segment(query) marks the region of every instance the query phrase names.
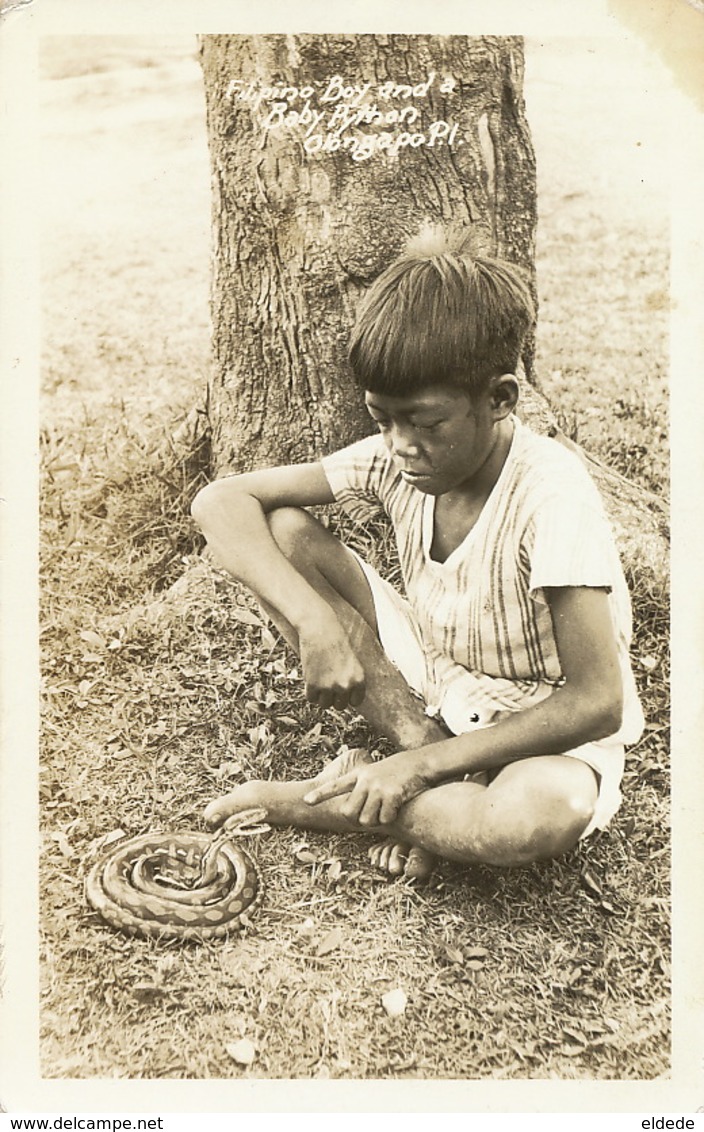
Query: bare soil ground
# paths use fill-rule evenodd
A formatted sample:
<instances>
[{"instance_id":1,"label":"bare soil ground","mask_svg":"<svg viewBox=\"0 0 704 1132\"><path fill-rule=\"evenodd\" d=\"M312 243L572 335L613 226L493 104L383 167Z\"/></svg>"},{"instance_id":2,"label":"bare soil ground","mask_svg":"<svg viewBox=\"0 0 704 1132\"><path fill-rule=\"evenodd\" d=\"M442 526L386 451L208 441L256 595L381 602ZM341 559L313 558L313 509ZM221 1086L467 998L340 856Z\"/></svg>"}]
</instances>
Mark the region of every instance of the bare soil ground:
<instances>
[{"instance_id":1,"label":"bare soil ground","mask_svg":"<svg viewBox=\"0 0 704 1132\"><path fill-rule=\"evenodd\" d=\"M83 40L45 43L44 390L42 408L43 533L42 970L43 1075L48 1077L648 1078L667 1076L669 1063L669 899L667 597L648 577L632 578L636 626L634 662L649 721L645 738L629 753L623 808L610 828L560 861L513 872L445 866L428 888L388 882L370 869L364 838L270 833L253 845L267 882L264 904L241 937L201 947L128 940L109 930L84 903L82 878L103 838L115 830L196 829L205 802L249 775L312 773L341 748L371 741L360 718L308 709L296 661L262 622L245 594L201 561L187 505L207 474L207 430L197 428L171 439L190 408L204 404L208 362L209 180L199 73L191 41ZM644 62L631 59L626 72L614 46L528 43L526 95L541 171L539 376L571 433L624 474L661 495L667 490L667 212L661 181L661 129ZM380 998L394 987L404 989L409 1003L402 1017L387 1017ZM248 1068L234 1061L227 1049L244 1036L257 1054ZM192 582L184 594L169 589L190 566Z\"/></svg>"}]
</instances>

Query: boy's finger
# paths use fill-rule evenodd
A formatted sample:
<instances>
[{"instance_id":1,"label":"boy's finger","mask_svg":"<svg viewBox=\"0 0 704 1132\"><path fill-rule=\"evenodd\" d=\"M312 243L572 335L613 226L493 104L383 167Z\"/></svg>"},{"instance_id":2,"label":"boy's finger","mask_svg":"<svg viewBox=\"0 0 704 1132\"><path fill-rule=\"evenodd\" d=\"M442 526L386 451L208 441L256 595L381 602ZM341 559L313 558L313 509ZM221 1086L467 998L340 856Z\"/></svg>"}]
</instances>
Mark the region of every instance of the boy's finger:
<instances>
[{"instance_id":1,"label":"boy's finger","mask_svg":"<svg viewBox=\"0 0 704 1132\"><path fill-rule=\"evenodd\" d=\"M303 800L306 804L313 805L350 792L354 787L356 780L356 775L347 774L316 787L305 795Z\"/></svg>"},{"instance_id":2,"label":"boy's finger","mask_svg":"<svg viewBox=\"0 0 704 1132\"><path fill-rule=\"evenodd\" d=\"M370 826L375 826L380 824L379 809L380 809L379 800L368 795L359 810L356 816L360 824Z\"/></svg>"},{"instance_id":3,"label":"boy's finger","mask_svg":"<svg viewBox=\"0 0 704 1132\"><path fill-rule=\"evenodd\" d=\"M383 798L380 809L379 816L379 823L384 825L391 824L396 818L400 807L400 803L396 797Z\"/></svg>"}]
</instances>

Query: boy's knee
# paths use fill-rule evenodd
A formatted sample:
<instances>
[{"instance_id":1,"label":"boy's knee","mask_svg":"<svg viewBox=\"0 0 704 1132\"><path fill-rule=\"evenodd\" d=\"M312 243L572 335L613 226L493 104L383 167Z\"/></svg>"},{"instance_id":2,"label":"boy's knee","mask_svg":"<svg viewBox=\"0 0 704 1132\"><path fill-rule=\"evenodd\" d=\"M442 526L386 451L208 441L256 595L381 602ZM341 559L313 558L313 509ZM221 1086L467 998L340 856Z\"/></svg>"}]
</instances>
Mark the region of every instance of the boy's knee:
<instances>
[{"instance_id":1,"label":"boy's knee","mask_svg":"<svg viewBox=\"0 0 704 1132\"><path fill-rule=\"evenodd\" d=\"M190 510L192 517L199 527L204 528L207 524L212 513L218 496L218 480L200 489L192 501Z\"/></svg>"},{"instance_id":2,"label":"boy's knee","mask_svg":"<svg viewBox=\"0 0 704 1132\"><path fill-rule=\"evenodd\" d=\"M534 801L533 806L526 798L526 807L518 821L502 821L499 814L489 814L479 833L481 860L487 864L508 867L519 867L561 856L574 848L593 818L596 799L587 791L574 790L563 794L558 791Z\"/></svg>"},{"instance_id":3,"label":"boy's knee","mask_svg":"<svg viewBox=\"0 0 704 1132\"><path fill-rule=\"evenodd\" d=\"M272 510L267 516L267 520L271 534L278 547L287 557L292 558L310 542L312 530L316 522L307 512L297 507L287 506Z\"/></svg>"},{"instance_id":4,"label":"boy's knee","mask_svg":"<svg viewBox=\"0 0 704 1132\"><path fill-rule=\"evenodd\" d=\"M571 851L575 847L592 820L595 810L595 800L583 794L575 793L556 799L545 823L538 821L532 843L527 847L530 851L529 862L552 859Z\"/></svg>"}]
</instances>

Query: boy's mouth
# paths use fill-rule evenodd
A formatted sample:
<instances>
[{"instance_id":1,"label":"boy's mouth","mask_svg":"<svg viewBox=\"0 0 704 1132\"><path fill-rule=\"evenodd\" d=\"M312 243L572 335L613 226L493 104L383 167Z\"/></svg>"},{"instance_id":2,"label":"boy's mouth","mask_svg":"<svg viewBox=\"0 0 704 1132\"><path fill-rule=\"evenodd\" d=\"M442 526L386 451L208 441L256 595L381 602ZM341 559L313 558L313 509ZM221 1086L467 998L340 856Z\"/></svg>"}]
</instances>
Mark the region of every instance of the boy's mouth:
<instances>
[{"instance_id":1,"label":"boy's mouth","mask_svg":"<svg viewBox=\"0 0 704 1132\"><path fill-rule=\"evenodd\" d=\"M432 474L427 472L423 472L407 469L401 469L401 475L406 481L412 484L420 484L429 480L432 478Z\"/></svg>"},{"instance_id":2,"label":"boy's mouth","mask_svg":"<svg viewBox=\"0 0 704 1132\"><path fill-rule=\"evenodd\" d=\"M423 478L427 477L429 473L426 471L422 471L417 469L407 468L403 467L405 468L401 468L401 473L405 476L412 478Z\"/></svg>"}]
</instances>

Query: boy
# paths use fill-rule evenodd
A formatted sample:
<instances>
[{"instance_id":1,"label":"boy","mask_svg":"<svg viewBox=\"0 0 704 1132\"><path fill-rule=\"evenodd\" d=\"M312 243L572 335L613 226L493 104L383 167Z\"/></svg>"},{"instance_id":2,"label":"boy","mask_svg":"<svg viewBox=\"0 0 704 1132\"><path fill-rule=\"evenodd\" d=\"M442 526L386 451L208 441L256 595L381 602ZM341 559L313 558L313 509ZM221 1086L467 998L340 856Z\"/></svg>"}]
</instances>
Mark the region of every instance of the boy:
<instances>
[{"instance_id":1,"label":"boy","mask_svg":"<svg viewBox=\"0 0 704 1132\"><path fill-rule=\"evenodd\" d=\"M192 510L220 564L252 589L301 660L308 698L324 707L356 707L375 730L393 740L398 752L379 761L338 757L315 779L303 782L249 782L207 807L206 820L214 826L241 809L263 805L271 822L316 829L378 832L386 839L371 851L372 860L393 875L425 877L437 855L458 861L517 866L564 853L595 828L605 826L618 808L625 743L637 741L644 723L629 662L630 604L620 564L596 488L578 458L554 440L534 435L513 416L519 392L514 372L534 314L528 290L509 264L448 251L404 256L371 286L353 333L349 359L379 433L312 464L257 471L213 482L197 496ZM404 599L303 509L336 501L361 520L381 505L394 525L406 593Z\"/></svg>"}]
</instances>

